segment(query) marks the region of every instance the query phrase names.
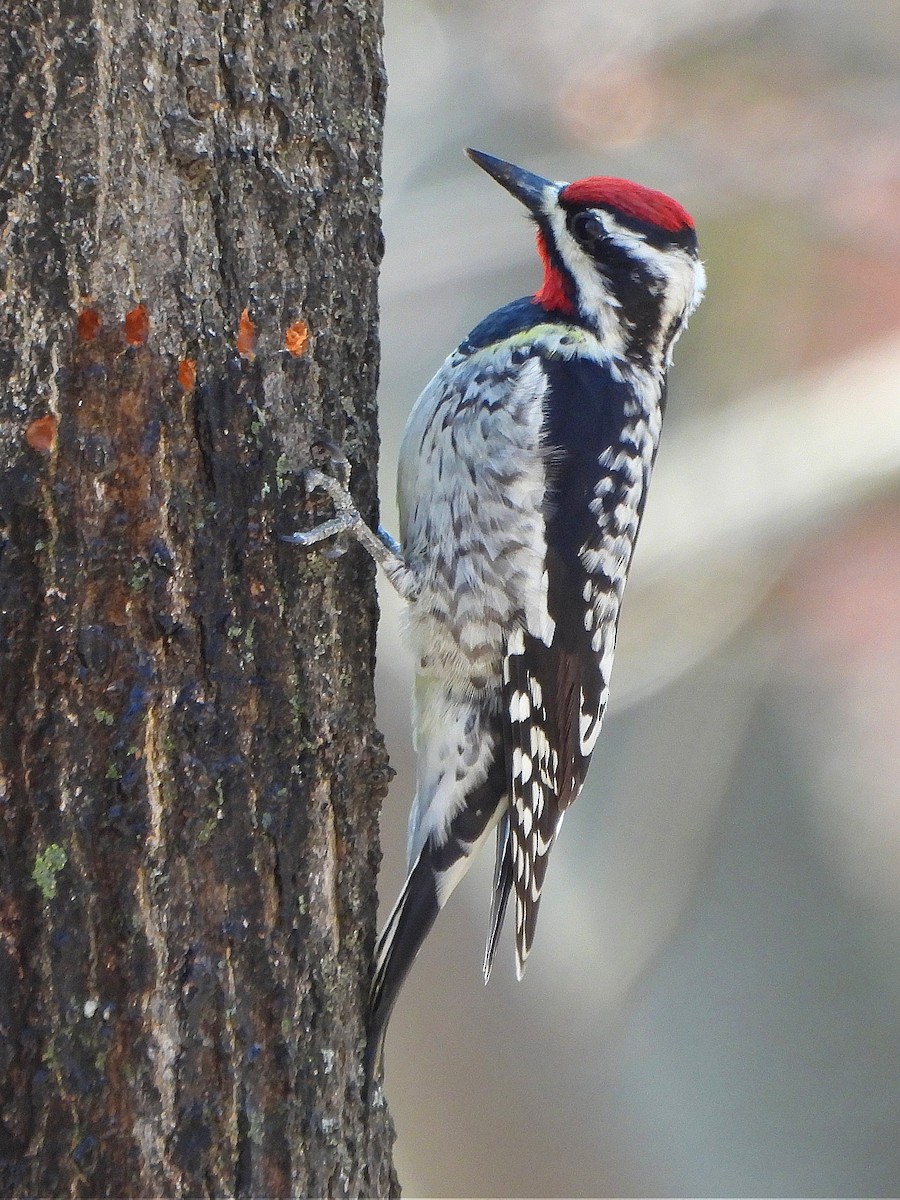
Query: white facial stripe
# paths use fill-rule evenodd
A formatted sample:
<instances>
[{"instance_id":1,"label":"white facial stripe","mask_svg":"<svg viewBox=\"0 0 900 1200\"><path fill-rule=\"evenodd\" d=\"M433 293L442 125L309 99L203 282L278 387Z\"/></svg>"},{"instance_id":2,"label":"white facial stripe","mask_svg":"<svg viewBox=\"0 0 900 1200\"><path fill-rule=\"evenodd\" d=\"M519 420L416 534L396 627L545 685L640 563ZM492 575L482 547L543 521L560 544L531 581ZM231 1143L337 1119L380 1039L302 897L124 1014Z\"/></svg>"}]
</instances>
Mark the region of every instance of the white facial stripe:
<instances>
[{"instance_id":1,"label":"white facial stripe","mask_svg":"<svg viewBox=\"0 0 900 1200\"><path fill-rule=\"evenodd\" d=\"M542 210L549 218L554 211L559 209L558 199L560 191L568 185L565 181L548 184L543 193Z\"/></svg>"},{"instance_id":2,"label":"white facial stripe","mask_svg":"<svg viewBox=\"0 0 900 1200\"><path fill-rule=\"evenodd\" d=\"M575 280L582 306L598 324L601 340L611 354L623 354L625 347L623 332L614 310L619 307L619 302L612 293L595 264L569 232L566 222L566 214L557 201L557 193L544 210L551 226L553 239L565 266Z\"/></svg>"}]
</instances>

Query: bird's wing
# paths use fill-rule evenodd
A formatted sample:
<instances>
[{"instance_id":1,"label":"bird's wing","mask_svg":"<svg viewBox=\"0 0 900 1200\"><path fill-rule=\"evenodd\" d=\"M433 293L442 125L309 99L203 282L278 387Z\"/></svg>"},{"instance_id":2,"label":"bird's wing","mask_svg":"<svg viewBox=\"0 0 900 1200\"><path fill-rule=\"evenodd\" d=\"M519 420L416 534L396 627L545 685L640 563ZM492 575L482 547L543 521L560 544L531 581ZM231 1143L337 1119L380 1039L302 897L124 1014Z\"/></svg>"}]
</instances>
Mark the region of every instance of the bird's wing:
<instances>
[{"instance_id":1,"label":"bird's wing","mask_svg":"<svg viewBox=\"0 0 900 1200\"><path fill-rule=\"evenodd\" d=\"M516 898L517 971L520 977L532 943L549 853L565 812L581 790L605 710L621 600L658 438L658 421L646 415L633 388L599 362L551 359L545 363L552 402L547 404L544 431L548 477L544 509L546 538L544 586L537 602L509 637L503 669L503 694L510 795L507 875L511 878ZM597 485L597 462L604 471Z\"/></svg>"}]
</instances>

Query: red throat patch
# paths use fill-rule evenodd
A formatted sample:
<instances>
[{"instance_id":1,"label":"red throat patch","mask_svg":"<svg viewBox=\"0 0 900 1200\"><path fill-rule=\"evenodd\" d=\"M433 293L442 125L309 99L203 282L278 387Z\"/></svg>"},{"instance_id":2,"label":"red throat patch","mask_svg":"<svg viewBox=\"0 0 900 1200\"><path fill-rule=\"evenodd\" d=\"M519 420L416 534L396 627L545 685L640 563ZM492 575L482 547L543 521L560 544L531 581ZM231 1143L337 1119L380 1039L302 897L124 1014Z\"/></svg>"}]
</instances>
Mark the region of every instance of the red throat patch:
<instances>
[{"instance_id":1,"label":"red throat patch","mask_svg":"<svg viewBox=\"0 0 900 1200\"><path fill-rule=\"evenodd\" d=\"M548 310L562 312L568 315L576 315L576 310L571 291L571 285L567 278L555 265L549 252L543 232L539 228L536 235L537 247L544 266L544 278L541 288L534 294L534 300Z\"/></svg>"},{"instance_id":2,"label":"red throat patch","mask_svg":"<svg viewBox=\"0 0 900 1200\"><path fill-rule=\"evenodd\" d=\"M626 180L613 177L596 176L570 183L560 191L560 199L564 202L589 206L605 206L672 233L694 228L693 220L687 211L677 202L664 193Z\"/></svg>"}]
</instances>

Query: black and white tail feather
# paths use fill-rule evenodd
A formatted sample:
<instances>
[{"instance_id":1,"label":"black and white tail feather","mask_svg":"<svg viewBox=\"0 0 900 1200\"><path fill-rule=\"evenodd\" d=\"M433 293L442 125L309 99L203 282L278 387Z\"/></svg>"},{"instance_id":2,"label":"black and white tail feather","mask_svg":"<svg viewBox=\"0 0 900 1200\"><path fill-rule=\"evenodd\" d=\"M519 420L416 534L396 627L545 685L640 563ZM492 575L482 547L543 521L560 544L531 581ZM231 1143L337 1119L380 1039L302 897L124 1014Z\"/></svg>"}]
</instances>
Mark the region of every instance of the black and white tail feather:
<instances>
[{"instance_id":1,"label":"black and white tail feather","mask_svg":"<svg viewBox=\"0 0 900 1200\"><path fill-rule=\"evenodd\" d=\"M468 777L477 780L469 791L463 791L464 801L443 831L429 833L422 843L420 822L414 819L410 833L410 853L414 857L402 891L385 924L377 943L371 994L366 1074L370 1086L378 1067L388 1022L401 987L418 951L431 929L437 916L501 814L505 790L506 759L500 743L487 733L488 760L485 766L476 758L474 767L465 747L453 770L453 776L461 775L464 785ZM429 815L414 806L413 813L425 821Z\"/></svg>"},{"instance_id":2,"label":"black and white tail feather","mask_svg":"<svg viewBox=\"0 0 900 1200\"><path fill-rule=\"evenodd\" d=\"M566 811L580 793L606 708L619 612L659 439L671 350L702 295L705 280L691 219L679 204L659 192L607 176L557 184L487 155L469 150L470 156L527 207L536 223L545 279L537 294L492 313L450 356L410 413L399 460L400 542L366 528L342 482L311 471L307 484L327 489L337 509L331 522L284 540L307 546L340 533L357 537L409 604L411 637L417 658L415 705L417 792L410 819L408 878L378 940L372 985L366 1070L369 1087L376 1077L387 1024L404 979L439 912L494 827L498 839L483 976L491 974L508 900L514 895L516 967L520 978L533 941L548 859Z\"/></svg>"}]
</instances>

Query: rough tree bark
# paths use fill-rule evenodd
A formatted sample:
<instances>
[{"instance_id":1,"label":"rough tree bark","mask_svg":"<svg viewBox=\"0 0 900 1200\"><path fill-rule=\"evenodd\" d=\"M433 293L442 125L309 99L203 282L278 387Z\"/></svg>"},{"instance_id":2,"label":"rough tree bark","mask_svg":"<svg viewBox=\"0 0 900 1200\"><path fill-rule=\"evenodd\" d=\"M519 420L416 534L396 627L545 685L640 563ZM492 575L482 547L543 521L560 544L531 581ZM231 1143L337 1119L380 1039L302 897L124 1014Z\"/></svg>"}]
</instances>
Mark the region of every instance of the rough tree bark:
<instances>
[{"instance_id":1,"label":"rough tree bark","mask_svg":"<svg viewBox=\"0 0 900 1200\"><path fill-rule=\"evenodd\" d=\"M374 602L371 567L356 549L334 562L280 544L275 536L328 513L324 502L304 497L297 473L323 435L341 443L358 466L353 486L367 515L375 512L376 275L381 246L378 212L383 80L379 0L250 0L13 0L0 7L0 380L0 1158L2 1195L339 1195L395 1193L389 1116L361 1097L364 1006L374 934L377 813L388 770L373 723Z\"/></svg>"}]
</instances>

